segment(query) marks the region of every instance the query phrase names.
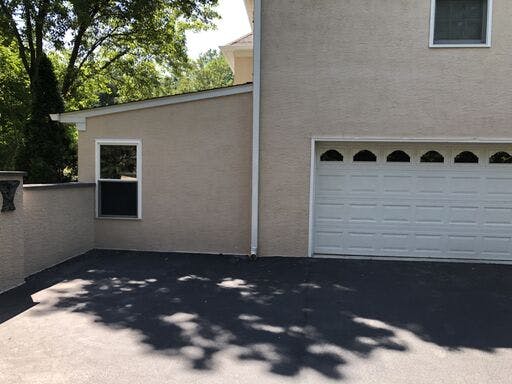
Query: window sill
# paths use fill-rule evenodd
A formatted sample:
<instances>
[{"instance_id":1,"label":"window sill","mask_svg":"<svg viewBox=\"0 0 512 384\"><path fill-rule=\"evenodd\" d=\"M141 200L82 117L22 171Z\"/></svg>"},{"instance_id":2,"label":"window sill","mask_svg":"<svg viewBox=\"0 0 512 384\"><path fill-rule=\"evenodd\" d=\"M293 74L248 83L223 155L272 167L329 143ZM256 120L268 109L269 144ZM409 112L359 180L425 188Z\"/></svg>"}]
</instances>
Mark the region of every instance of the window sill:
<instances>
[{"instance_id":1,"label":"window sill","mask_svg":"<svg viewBox=\"0 0 512 384\"><path fill-rule=\"evenodd\" d=\"M130 221L142 221L142 217L130 217L112 216L96 216L95 219L98 220L111 220Z\"/></svg>"},{"instance_id":2,"label":"window sill","mask_svg":"<svg viewBox=\"0 0 512 384\"><path fill-rule=\"evenodd\" d=\"M429 43L429 48L480 48L491 48L491 44L439 44Z\"/></svg>"}]
</instances>

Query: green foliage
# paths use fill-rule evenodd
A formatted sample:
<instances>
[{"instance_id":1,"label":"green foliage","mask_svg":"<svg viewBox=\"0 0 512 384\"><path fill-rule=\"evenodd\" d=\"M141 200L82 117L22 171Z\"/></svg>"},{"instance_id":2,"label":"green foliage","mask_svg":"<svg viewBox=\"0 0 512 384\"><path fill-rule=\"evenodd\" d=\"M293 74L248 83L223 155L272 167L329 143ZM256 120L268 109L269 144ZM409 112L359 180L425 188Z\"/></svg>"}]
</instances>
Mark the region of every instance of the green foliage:
<instances>
[{"instance_id":1,"label":"green foliage","mask_svg":"<svg viewBox=\"0 0 512 384\"><path fill-rule=\"evenodd\" d=\"M36 69L37 75L32 85L31 116L24 129L24 144L19 163L28 173L28 181L34 183L57 182L64 182L71 181L71 170L76 168L76 148L74 144L74 136L71 128L55 122L51 121L49 115L53 113L61 113L64 109L64 104L58 89L58 84L51 61L43 55Z\"/></svg>"},{"instance_id":2,"label":"green foliage","mask_svg":"<svg viewBox=\"0 0 512 384\"><path fill-rule=\"evenodd\" d=\"M229 86L233 84L233 74L223 55L218 50L209 50L192 63L188 70L182 73L174 92L177 93L183 93Z\"/></svg>"},{"instance_id":3,"label":"green foliage","mask_svg":"<svg viewBox=\"0 0 512 384\"><path fill-rule=\"evenodd\" d=\"M188 59L186 51L186 31L211 29L211 21L218 17L213 8L219 0L44 0L38 1L0 0L0 103L0 169L28 169L31 181L44 182L61 182L76 177L76 132L50 121L49 113L65 110L72 110L231 85L234 77L219 51L209 51L193 62Z\"/></svg>"},{"instance_id":4,"label":"green foliage","mask_svg":"<svg viewBox=\"0 0 512 384\"><path fill-rule=\"evenodd\" d=\"M50 121L48 114L63 109L63 102L57 95L63 95L68 107L88 107L101 99L97 95L104 95L107 103L113 90L118 93L120 89L109 78L110 67L124 59L124 63L132 62L148 71L151 66L159 66L169 73L174 73L186 67L188 62L185 41L186 31L206 29L217 14L212 10L219 0L44 0L38 1L0 0L0 34L8 44L15 44L18 57L25 74L20 78L29 78L30 104L21 99L26 108L30 105L30 118L23 131L25 148L22 156L17 156L21 129L12 127L12 120L1 125L2 137L0 144L1 166L12 167L12 158L19 158L16 167L27 167L32 181L58 182L65 179L64 174L75 167L73 157L68 155L75 145L67 129ZM142 83L138 79L125 87L146 96L154 91L155 83L148 82L145 87L137 87ZM54 52L51 58L56 64L55 73L47 56ZM150 62L149 66L144 67L144 62ZM3 95L8 93L2 88Z\"/></svg>"},{"instance_id":5,"label":"green foliage","mask_svg":"<svg viewBox=\"0 0 512 384\"><path fill-rule=\"evenodd\" d=\"M22 145L22 129L28 118L29 92L29 79L23 69L14 44L9 44L4 41L6 45L2 45L1 36L0 37L0 170L14 170L16 167L16 159Z\"/></svg>"}]
</instances>

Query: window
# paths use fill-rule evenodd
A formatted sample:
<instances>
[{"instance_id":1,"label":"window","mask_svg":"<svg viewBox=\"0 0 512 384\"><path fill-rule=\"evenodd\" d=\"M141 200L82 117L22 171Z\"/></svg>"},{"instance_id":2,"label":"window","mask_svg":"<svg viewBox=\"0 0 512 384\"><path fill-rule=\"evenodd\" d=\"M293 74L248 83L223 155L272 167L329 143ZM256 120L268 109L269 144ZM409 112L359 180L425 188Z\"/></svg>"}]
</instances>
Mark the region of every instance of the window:
<instances>
[{"instance_id":1,"label":"window","mask_svg":"<svg viewBox=\"0 0 512 384\"><path fill-rule=\"evenodd\" d=\"M336 150L329 150L324 153L321 156L320 160L323 162L342 162L343 160L343 155L341 154Z\"/></svg>"},{"instance_id":2,"label":"window","mask_svg":"<svg viewBox=\"0 0 512 384\"><path fill-rule=\"evenodd\" d=\"M435 47L438 46L482 46L486 47L490 46L492 10L492 0L432 0L431 30L430 45Z\"/></svg>"},{"instance_id":3,"label":"window","mask_svg":"<svg viewBox=\"0 0 512 384\"><path fill-rule=\"evenodd\" d=\"M457 164L468 164L473 163L471 164L477 163L479 162L479 158L473 153L468 151L464 151L459 154L455 157L454 162Z\"/></svg>"},{"instance_id":4,"label":"window","mask_svg":"<svg viewBox=\"0 0 512 384\"><path fill-rule=\"evenodd\" d=\"M396 150L387 156L387 162L405 162L409 163L411 160L409 155L405 152L400 150Z\"/></svg>"},{"instance_id":5,"label":"window","mask_svg":"<svg viewBox=\"0 0 512 384\"><path fill-rule=\"evenodd\" d=\"M96 157L97 191L97 209L98 217L121 218L141 218L141 146L139 141L127 141L97 141Z\"/></svg>"},{"instance_id":6,"label":"window","mask_svg":"<svg viewBox=\"0 0 512 384\"><path fill-rule=\"evenodd\" d=\"M505 152L498 152L496 153L490 157L490 161L489 159L490 164L511 164L512 162L512 157L509 153Z\"/></svg>"},{"instance_id":7,"label":"window","mask_svg":"<svg viewBox=\"0 0 512 384\"><path fill-rule=\"evenodd\" d=\"M444 163L444 158L439 152L435 151L427 151L421 158L420 162L423 163Z\"/></svg>"},{"instance_id":8,"label":"window","mask_svg":"<svg viewBox=\"0 0 512 384\"><path fill-rule=\"evenodd\" d=\"M363 150L354 155L353 161L356 162L376 162L377 158L375 154L368 150Z\"/></svg>"}]
</instances>

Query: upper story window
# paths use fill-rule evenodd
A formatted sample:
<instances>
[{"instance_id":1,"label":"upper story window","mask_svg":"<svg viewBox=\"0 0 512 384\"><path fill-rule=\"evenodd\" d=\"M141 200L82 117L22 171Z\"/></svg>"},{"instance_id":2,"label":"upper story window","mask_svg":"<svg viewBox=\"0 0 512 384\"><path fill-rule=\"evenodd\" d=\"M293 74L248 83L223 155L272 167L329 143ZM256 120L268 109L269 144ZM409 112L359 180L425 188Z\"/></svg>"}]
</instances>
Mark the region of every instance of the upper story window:
<instances>
[{"instance_id":1,"label":"upper story window","mask_svg":"<svg viewBox=\"0 0 512 384\"><path fill-rule=\"evenodd\" d=\"M431 47L461 47L472 46L489 47L491 38L492 0L432 0L432 11L431 34L430 43Z\"/></svg>"}]
</instances>

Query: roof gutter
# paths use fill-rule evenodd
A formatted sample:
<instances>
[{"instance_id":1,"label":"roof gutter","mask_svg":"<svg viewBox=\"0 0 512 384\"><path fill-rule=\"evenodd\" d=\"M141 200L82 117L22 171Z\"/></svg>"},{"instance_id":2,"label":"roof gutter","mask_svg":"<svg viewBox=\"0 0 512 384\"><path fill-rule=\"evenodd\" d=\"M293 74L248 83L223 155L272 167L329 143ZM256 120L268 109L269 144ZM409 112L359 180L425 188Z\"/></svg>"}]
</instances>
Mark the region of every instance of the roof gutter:
<instances>
[{"instance_id":1,"label":"roof gutter","mask_svg":"<svg viewBox=\"0 0 512 384\"><path fill-rule=\"evenodd\" d=\"M251 218L251 243L250 247L251 257L254 258L258 256L259 219L259 177L260 143L260 104L261 82L261 37L262 33L261 16L261 0L254 0L254 38L253 45L254 49L253 68L253 121L252 144L252 179Z\"/></svg>"}]
</instances>

